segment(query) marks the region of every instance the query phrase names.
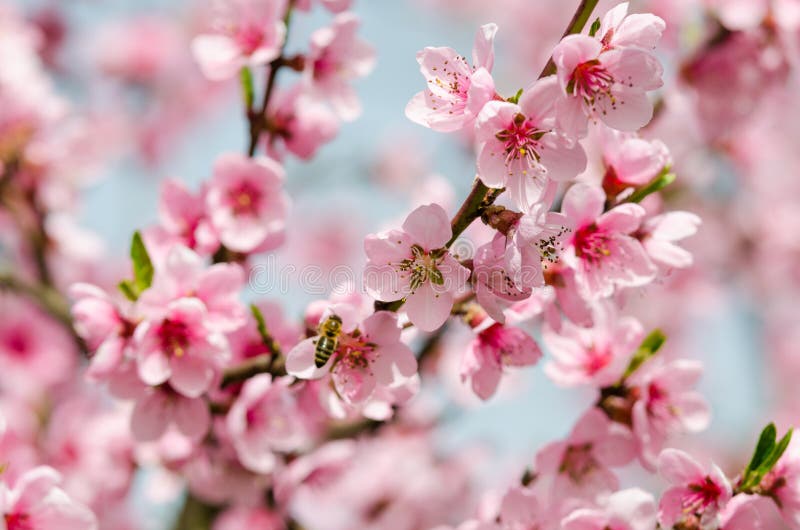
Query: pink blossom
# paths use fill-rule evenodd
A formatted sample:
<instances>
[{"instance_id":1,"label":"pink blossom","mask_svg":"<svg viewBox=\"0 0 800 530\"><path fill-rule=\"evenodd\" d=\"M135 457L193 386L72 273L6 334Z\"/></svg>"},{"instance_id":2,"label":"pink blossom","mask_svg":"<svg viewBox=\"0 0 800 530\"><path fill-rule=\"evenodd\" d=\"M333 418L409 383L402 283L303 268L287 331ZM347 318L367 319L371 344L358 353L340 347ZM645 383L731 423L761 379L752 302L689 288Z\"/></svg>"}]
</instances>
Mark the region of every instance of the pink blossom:
<instances>
[{"instance_id":1,"label":"pink blossom","mask_svg":"<svg viewBox=\"0 0 800 530\"><path fill-rule=\"evenodd\" d=\"M563 94L556 105L559 127L568 133L582 137L586 134L588 119L601 120L610 127L624 131L635 131L649 122L654 109L647 96L647 92L659 88L662 84L662 67L657 59L649 50L655 47L665 27L664 21L653 15L627 15L628 3L624 2L605 14L597 37L582 35L568 35L553 50L553 59L557 67L557 75Z\"/></svg>"},{"instance_id":2,"label":"pink blossom","mask_svg":"<svg viewBox=\"0 0 800 530\"><path fill-rule=\"evenodd\" d=\"M283 517L278 513L273 512L262 507L233 506L227 509L216 518L213 523L212 530L284 530L286 526Z\"/></svg>"},{"instance_id":3,"label":"pink blossom","mask_svg":"<svg viewBox=\"0 0 800 530\"><path fill-rule=\"evenodd\" d=\"M489 319L486 326L475 336L462 360L460 372L462 381L470 380L473 391L482 399L486 400L494 394L500 381L505 367L522 367L536 364L542 355L538 345L527 333L517 327L506 327L498 323L493 323Z\"/></svg>"},{"instance_id":4,"label":"pink blossom","mask_svg":"<svg viewBox=\"0 0 800 530\"><path fill-rule=\"evenodd\" d=\"M692 265L693 258L691 253L677 245L676 243L695 234L701 222L700 218L692 213L681 211L672 211L651 218L646 221L640 230L638 236L645 250L652 260L661 268L686 268Z\"/></svg>"},{"instance_id":5,"label":"pink blossom","mask_svg":"<svg viewBox=\"0 0 800 530\"><path fill-rule=\"evenodd\" d=\"M208 404L204 399L186 397L165 385L146 389L136 402L131 418L131 432L136 439L143 442L157 440L165 434L170 426L174 426L181 434L192 440L200 440L208 431L211 420Z\"/></svg>"},{"instance_id":6,"label":"pink blossom","mask_svg":"<svg viewBox=\"0 0 800 530\"><path fill-rule=\"evenodd\" d=\"M196 36L192 43L192 52L204 75L213 80L221 80L233 77L242 67L253 67L265 65L279 56L285 38L286 28L282 20L286 5L286 0L220 0L217 5L218 11L212 32Z\"/></svg>"},{"instance_id":7,"label":"pink blossom","mask_svg":"<svg viewBox=\"0 0 800 530\"><path fill-rule=\"evenodd\" d=\"M645 210L637 204L629 203L621 204L604 213L605 194L600 188L578 182L568 190L563 201L562 210L574 228L569 246L562 256L565 264L574 270L581 295L587 299L608 298L617 287L633 287L647 284L654 278L656 270L640 243L633 236L645 215Z\"/></svg>"},{"instance_id":8,"label":"pink blossom","mask_svg":"<svg viewBox=\"0 0 800 530\"><path fill-rule=\"evenodd\" d=\"M285 221L290 201L282 189L285 174L283 168L274 160L264 157L252 159L236 153L227 153L220 156L214 164L214 173L210 182L206 198L206 206L212 225L218 233L221 242L231 250L244 253L259 252L273 249L282 244L284 237Z\"/></svg>"},{"instance_id":9,"label":"pink blossom","mask_svg":"<svg viewBox=\"0 0 800 530\"><path fill-rule=\"evenodd\" d=\"M503 525L498 528L508 530L544 529L554 527L555 523L553 514L542 501L536 491L530 488L516 486L509 489L501 500L499 519Z\"/></svg>"},{"instance_id":10,"label":"pink blossom","mask_svg":"<svg viewBox=\"0 0 800 530\"><path fill-rule=\"evenodd\" d=\"M159 316L170 303L184 297L199 300L203 305L206 315L205 324L215 331L227 332L235 330L243 325L247 317L247 313L239 298L239 294L244 286L244 272L238 264L218 263L208 266L198 254L180 245L175 245L169 250L162 264L157 264L152 286L140 296L137 306L142 315L148 318Z\"/></svg>"},{"instance_id":11,"label":"pink blossom","mask_svg":"<svg viewBox=\"0 0 800 530\"><path fill-rule=\"evenodd\" d=\"M581 296L576 279L575 271L565 266L561 261L554 264L549 264L545 270L545 278L548 286L552 286L558 307L563 316L579 326L592 327L592 306ZM551 322L554 329L559 329L561 320L559 316L555 323Z\"/></svg>"},{"instance_id":12,"label":"pink blossom","mask_svg":"<svg viewBox=\"0 0 800 530\"><path fill-rule=\"evenodd\" d=\"M281 141L285 149L301 159L310 160L321 146L331 141L338 134L339 124L337 117L325 106L304 92L302 85L298 84L285 91L277 92L271 99L267 111L267 121L270 127L269 146L270 152L275 151L275 140Z\"/></svg>"},{"instance_id":13,"label":"pink blossom","mask_svg":"<svg viewBox=\"0 0 800 530\"><path fill-rule=\"evenodd\" d=\"M307 11L311 10L313 4L317 2L333 13L339 13L350 8L353 0L296 0L294 5L296 9L303 11Z\"/></svg>"},{"instance_id":14,"label":"pink blossom","mask_svg":"<svg viewBox=\"0 0 800 530\"><path fill-rule=\"evenodd\" d=\"M511 277L506 259L507 249L507 237L498 232L491 241L477 248L473 261L473 270L472 279L477 301L492 319L500 323L505 323L504 309L511 303L528 299L532 293L531 287L520 289Z\"/></svg>"},{"instance_id":15,"label":"pink blossom","mask_svg":"<svg viewBox=\"0 0 800 530\"><path fill-rule=\"evenodd\" d=\"M560 527L563 530L653 530L656 526L656 503L650 494L640 489L633 488L619 491L610 495L602 508L582 508L574 511L563 520Z\"/></svg>"},{"instance_id":16,"label":"pink blossom","mask_svg":"<svg viewBox=\"0 0 800 530\"><path fill-rule=\"evenodd\" d=\"M633 317L618 317L612 306L607 303L598 303L593 309L593 327L585 328L564 320L558 332L547 325L542 332L546 347L554 358L545 365L545 373L556 383L564 386L589 385L600 387L616 383L623 375L634 353L644 337L644 331L640 323Z\"/></svg>"},{"instance_id":17,"label":"pink blossom","mask_svg":"<svg viewBox=\"0 0 800 530\"><path fill-rule=\"evenodd\" d=\"M70 295L75 300L71 309L77 333L83 338L92 355L87 375L91 379L96 380L103 379L115 371L123 361L132 341L133 332L135 328L135 321L128 316L132 308L120 300L115 300L99 287L84 283L71 285Z\"/></svg>"},{"instance_id":18,"label":"pink blossom","mask_svg":"<svg viewBox=\"0 0 800 530\"><path fill-rule=\"evenodd\" d=\"M603 178L603 188L609 196L614 197L621 194L627 188L643 186L655 178L667 166L672 162L667 147L659 140L649 141L639 137L632 133L624 133L603 126L601 136L605 174Z\"/></svg>"},{"instance_id":19,"label":"pink blossom","mask_svg":"<svg viewBox=\"0 0 800 530\"><path fill-rule=\"evenodd\" d=\"M143 382L152 386L158 386L168 382L179 393L190 398L199 397L209 389L220 374L224 361L229 353L227 343L223 335L210 329L207 323L208 315L205 307L201 301L195 298L181 298L168 304L161 315L143 322L136 329L134 336L138 373Z\"/></svg>"},{"instance_id":20,"label":"pink blossom","mask_svg":"<svg viewBox=\"0 0 800 530\"><path fill-rule=\"evenodd\" d=\"M441 326L448 318L456 295L464 286L469 275L469 270L459 264L445 247L452 235L451 225L444 210L437 203L416 208L407 218L400 230L391 230L378 234L369 234L364 243L368 261L365 271L365 285L371 296L382 301L406 300L405 309L411 321L423 331L431 331Z\"/></svg>"},{"instance_id":21,"label":"pink blossom","mask_svg":"<svg viewBox=\"0 0 800 530\"><path fill-rule=\"evenodd\" d=\"M305 60L306 67L304 73L305 79L314 94L329 101L342 120L351 121L357 118L362 111L356 92L350 84L352 80L366 76L372 71L375 61L375 53L371 46L355 35L360 23L358 17L351 13L341 13L335 17L332 25L316 30L311 36L310 48Z\"/></svg>"},{"instance_id":22,"label":"pink blossom","mask_svg":"<svg viewBox=\"0 0 800 530\"><path fill-rule=\"evenodd\" d=\"M89 508L75 502L63 491L58 487L62 477L51 467L37 467L27 472L18 479L12 488L0 482L0 515L4 521L3 528L9 530L48 529L71 530L94 530L98 528L96 518Z\"/></svg>"},{"instance_id":23,"label":"pink blossom","mask_svg":"<svg viewBox=\"0 0 800 530\"><path fill-rule=\"evenodd\" d=\"M451 132L464 129L472 125L485 103L497 97L491 73L494 60L493 42L497 29L497 24L484 24L477 32L473 49L473 66L470 67L465 58L449 47L427 47L416 55L421 72L427 83L426 90L417 93L406 106L405 113L409 119L419 124L441 132Z\"/></svg>"},{"instance_id":24,"label":"pink blossom","mask_svg":"<svg viewBox=\"0 0 800 530\"><path fill-rule=\"evenodd\" d=\"M633 460L637 454L634 440L628 429L621 425L610 421L603 411L597 408L591 408L578 420L566 440L552 443L541 449L536 455L536 468L537 472L555 477L552 487L553 494L560 498L583 498L593 502L619 487L619 480L610 468L624 466Z\"/></svg>"},{"instance_id":25,"label":"pink blossom","mask_svg":"<svg viewBox=\"0 0 800 530\"><path fill-rule=\"evenodd\" d=\"M167 179L162 184L159 205L159 224L147 230L144 234L148 250L152 254L164 255L173 244L181 244L204 256L208 256L214 253L219 247L219 239L207 216L205 207L206 193L205 187L198 194L191 193L181 181L174 179ZM159 252L154 252L155 248L164 249Z\"/></svg>"},{"instance_id":26,"label":"pink blossom","mask_svg":"<svg viewBox=\"0 0 800 530\"><path fill-rule=\"evenodd\" d=\"M525 287L543 287L545 282L542 266L544 261L547 268L557 261L561 253L563 242L568 237L571 230L569 220L562 214L550 211L546 201L534 205L522 215L509 233L509 243L506 249L505 258L511 276L517 285Z\"/></svg>"},{"instance_id":27,"label":"pink blossom","mask_svg":"<svg viewBox=\"0 0 800 530\"><path fill-rule=\"evenodd\" d=\"M240 394L231 408L226 418L226 424L240 460L245 468L257 473L269 473L274 469L278 461L275 451L295 452L307 442L302 421L302 414L293 391L289 386L293 380L286 378L273 380L269 374L262 374L249 379L243 386Z\"/></svg>"},{"instance_id":28,"label":"pink blossom","mask_svg":"<svg viewBox=\"0 0 800 530\"><path fill-rule=\"evenodd\" d=\"M732 497L731 485L722 471L714 464L707 470L686 453L675 449L665 449L658 457L658 471L672 486L663 493L659 506L659 520L662 526L669 528L681 523L688 525L694 524L704 527L714 523L719 512Z\"/></svg>"},{"instance_id":29,"label":"pink blossom","mask_svg":"<svg viewBox=\"0 0 800 530\"><path fill-rule=\"evenodd\" d=\"M553 106L558 90L556 81L552 76L538 81L523 93L518 104L504 101L492 101L486 104L480 112L475 125L478 154L477 166L480 178L486 186L494 188L506 188L518 207L526 211L543 196L550 180L565 181L576 176L586 168L586 156L580 144L566 138L554 131Z\"/></svg>"},{"instance_id":30,"label":"pink blossom","mask_svg":"<svg viewBox=\"0 0 800 530\"><path fill-rule=\"evenodd\" d=\"M303 379L314 379L322 377L330 372L332 381L339 396L347 403L360 403L366 401L378 388L392 387L404 378L416 374L417 364L412 352L401 340L396 314L386 311L379 311L369 316L361 323L352 320L341 314L335 312L343 321L343 333L339 336L337 348L324 367L317 368L314 361L316 344L319 337L312 337L301 342L287 354L286 368L288 373ZM323 314L323 320L334 312L330 311Z\"/></svg>"},{"instance_id":31,"label":"pink blossom","mask_svg":"<svg viewBox=\"0 0 800 530\"><path fill-rule=\"evenodd\" d=\"M685 432L697 432L705 429L711 419L708 405L702 395L692 389L696 384L702 373L702 365L697 361L682 359L667 362L657 358L647 362L628 379L628 385L638 388L639 398L634 405L632 411L633 431L638 441L641 463L648 468L653 468L666 439L671 434Z\"/></svg>"}]
</instances>

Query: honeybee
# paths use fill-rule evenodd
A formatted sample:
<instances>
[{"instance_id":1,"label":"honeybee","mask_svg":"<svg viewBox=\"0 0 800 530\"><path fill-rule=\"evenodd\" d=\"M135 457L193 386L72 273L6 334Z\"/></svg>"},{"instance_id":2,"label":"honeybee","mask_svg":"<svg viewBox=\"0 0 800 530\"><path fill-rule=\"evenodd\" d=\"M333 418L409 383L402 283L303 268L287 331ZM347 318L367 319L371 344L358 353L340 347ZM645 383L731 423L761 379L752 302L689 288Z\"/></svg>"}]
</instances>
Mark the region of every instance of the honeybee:
<instances>
[{"instance_id":1,"label":"honeybee","mask_svg":"<svg viewBox=\"0 0 800 530\"><path fill-rule=\"evenodd\" d=\"M338 316L334 314L324 320L319 327L319 337L316 343L314 362L316 367L320 368L324 366L338 347L338 339L342 331L342 319Z\"/></svg>"}]
</instances>

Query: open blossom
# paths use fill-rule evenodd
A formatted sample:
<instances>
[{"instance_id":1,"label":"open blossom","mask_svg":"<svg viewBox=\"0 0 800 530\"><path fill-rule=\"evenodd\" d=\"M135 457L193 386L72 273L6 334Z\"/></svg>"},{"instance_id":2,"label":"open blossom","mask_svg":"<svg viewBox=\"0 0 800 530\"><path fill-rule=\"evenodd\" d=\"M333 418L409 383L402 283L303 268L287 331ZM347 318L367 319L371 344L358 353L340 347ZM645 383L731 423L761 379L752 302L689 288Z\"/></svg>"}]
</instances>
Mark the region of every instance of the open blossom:
<instances>
[{"instance_id":1,"label":"open blossom","mask_svg":"<svg viewBox=\"0 0 800 530\"><path fill-rule=\"evenodd\" d=\"M642 226L637 235L650 258L661 268L685 268L691 266L694 258L690 252L680 247L676 243L695 234L702 221L698 216L689 212L679 211L671 211L648 219Z\"/></svg>"},{"instance_id":2,"label":"open blossom","mask_svg":"<svg viewBox=\"0 0 800 530\"><path fill-rule=\"evenodd\" d=\"M222 80L232 77L238 73L241 68L265 65L280 55L280 51L286 35L286 27L282 20L286 5L286 0L218 0L213 32L196 36L192 43L193 54L205 76L213 80Z\"/></svg>"},{"instance_id":3,"label":"open blossom","mask_svg":"<svg viewBox=\"0 0 800 530\"><path fill-rule=\"evenodd\" d=\"M656 526L656 505L652 495L640 489L633 488L616 492L610 495L602 508L582 508L574 511L563 520L560 527L563 530L653 530Z\"/></svg>"},{"instance_id":4,"label":"open blossom","mask_svg":"<svg viewBox=\"0 0 800 530\"><path fill-rule=\"evenodd\" d=\"M159 204L159 224L145 231L144 236L150 256L164 254L173 244L181 244L204 256L211 255L219 246L219 239L207 216L205 206L205 187L197 193L191 193L181 181L174 179L167 179L162 183ZM153 252L158 249L164 249L160 252Z\"/></svg>"},{"instance_id":5,"label":"open blossom","mask_svg":"<svg viewBox=\"0 0 800 530\"><path fill-rule=\"evenodd\" d=\"M168 382L178 393L191 398L199 397L209 389L220 373L229 352L224 335L209 328L207 310L201 301L196 298L182 298L169 303L161 314L138 325L134 334L134 346L139 377L148 385L157 386Z\"/></svg>"},{"instance_id":6,"label":"open blossom","mask_svg":"<svg viewBox=\"0 0 800 530\"><path fill-rule=\"evenodd\" d=\"M157 440L163 436L170 427L174 427L177 431L191 440L199 440L207 433L211 422L211 418L208 404L204 399L186 396L177 392L167 385L157 387L145 388L138 397L131 416L131 432L136 439L143 442Z\"/></svg>"},{"instance_id":7,"label":"open blossom","mask_svg":"<svg viewBox=\"0 0 800 530\"><path fill-rule=\"evenodd\" d=\"M131 317L132 308L124 300L115 300L108 294L97 286L79 282L70 287L70 295L75 300L72 307L72 313L77 333L82 337L92 355L89 367L86 373L89 378L95 380L103 379L115 372L123 362L130 348L136 323Z\"/></svg>"},{"instance_id":8,"label":"open blossom","mask_svg":"<svg viewBox=\"0 0 800 530\"><path fill-rule=\"evenodd\" d=\"M305 439L300 407L290 387L291 378L273 380L269 374L261 374L250 379L245 383L239 396L231 408L226 418L227 426L240 460L245 468L258 473L270 473L279 460L274 451L295 451L305 443Z\"/></svg>"},{"instance_id":9,"label":"open blossom","mask_svg":"<svg viewBox=\"0 0 800 530\"><path fill-rule=\"evenodd\" d=\"M540 450L536 458L536 471L555 477L551 490L559 497L576 497L594 501L619 488L619 481L610 468L626 465L636 457L636 449L634 439L627 428L613 422L599 409L593 406L577 422L567 439L549 444Z\"/></svg>"},{"instance_id":10,"label":"open blossom","mask_svg":"<svg viewBox=\"0 0 800 530\"><path fill-rule=\"evenodd\" d=\"M598 387L606 386L617 382L622 376L634 353L644 337L644 331L640 323L633 317L618 317L611 304L602 302L596 305L593 312L593 327L585 328L568 321L562 322L560 329L554 330L549 326L544 327L543 336L545 343L554 359L545 366L545 373L556 383L565 386L588 384Z\"/></svg>"},{"instance_id":11,"label":"open blossom","mask_svg":"<svg viewBox=\"0 0 800 530\"><path fill-rule=\"evenodd\" d=\"M641 462L646 467L652 469L667 437L672 434L684 432L698 432L706 428L710 420L709 406L701 394L693 389L702 373L702 365L698 361L683 359L667 361L657 358L647 362L628 379L628 384L638 389L639 398L633 406L632 415L633 431L638 441Z\"/></svg>"},{"instance_id":12,"label":"open blossom","mask_svg":"<svg viewBox=\"0 0 800 530\"><path fill-rule=\"evenodd\" d=\"M357 16L351 13L341 13L335 17L331 25L317 30L311 35L310 48L305 60L305 79L314 94L330 102L336 112L343 120L350 121L358 117L362 111L356 92L351 85L352 80L368 75L373 69L375 62L375 53L371 46L355 35L360 23Z\"/></svg>"},{"instance_id":13,"label":"open blossom","mask_svg":"<svg viewBox=\"0 0 800 530\"><path fill-rule=\"evenodd\" d=\"M554 131L554 104L558 91L556 80L552 76L536 82L523 93L518 104L505 101L489 101L479 113L475 126L478 155L477 162L479 177L486 186L494 188L506 188L510 196L521 209L525 210L541 199L551 179L559 182L571 179L584 170L586 165L586 156L580 144Z\"/></svg>"},{"instance_id":14,"label":"open blossom","mask_svg":"<svg viewBox=\"0 0 800 530\"><path fill-rule=\"evenodd\" d=\"M218 263L208 266L198 254L180 245L175 245L169 250L162 264L156 264L156 271L152 285L141 296L137 304L138 310L148 319L160 314L171 302L183 298L193 298L201 301L206 313L206 324L215 331L227 332L236 330L245 323L247 316L246 310L239 299L239 294L245 283L244 273L240 265L228 263Z\"/></svg>"},{"instance_id":15,"label":"open blossom","mask_svg":"<svg viewBox=\"0 0 800 530\"><path fill-rule=\"evenodd\" d=\"M538 362L542 355L538 345L525 331L516 327L507 327L487 319L485 324L470 344L461 364L461 377L462 381L470 380L472 389L480 398L485 400L491 397L496 391L505 367L516 367L529 366Z\"/></svg>"},{"instance_id":16,"label":"open blossom","mask_svg":"<svg viewBox=\"0 0 800 530\"><path fill-rule=\"evenodd\" d=\"M287 354L286 367L288 373L302 379L315 379L325 376L329 371L336 390L344 401L350 403L361 403L368 399L379 388L391 387L401 382L403 377L410 377L416 373L417 363L412 351L400 339L401 330L397 323L397 315L387 311L376 312L360 322L338 310L334 304L333 309L323 314L321 322L334 313L342 319L342 332L338 338L337 347L323 367L317 368L315 364L315 352L319 336L309 338L301 342Z\"/></svg>"},{"instance_id":17,"label":"open blossom","mask_svg":"<svg viewBox=\"0 0 800 530\"><path fill-rule=\"evenodd\" d=\"M9 530L35 530L42 529L77 530L96 530L98 527L96 518L90 509L74 501L62 490L58 487L62 478L56 470L45 466L32 469L18 478L12 488L0 481L0 522L3 522L2 528Z\"/></svg>"},{"instance_id":18,"label":"open blossom","mask_svg":"<svg viewBox=\"0 0 800 530\"><path fill-rule=\"evenodd\" d=\"M543 261L547 267L558 261L563 243L568 237L571 230L569 220L561 213L549 211L548 201L534 205L523 214L509 232L510 239L506 250L505 257L508 268L512 278L517 285L525 287L541 287L545 285L544 273L542 267Z\"/></svg>"},{"instance_id":19,"label":"open blossom","mask_svg":"<svg viewBox=\"0 0 800 530\"><path fill-rule=\"evenodd\" d=\"M633 287L647 284L654 278L656 269L641 245L632 235L637 231L645 215L645 210L637 204L629 203L621 204L604 213L605 194L600 188L579 182L572 186L565 195L561 210L568 218L573 228L570 245L562 256L565 264L574 270L581 295L588 300L609 297L616 287Z\"/></svg>"},{"instance_id":20,"label":"open blossom","mask_svg":"<svg viewBox=\"0 0 800 530\"><path fill-rule=\"evenodd\" d=\"M450 47L427 47L416 55L421 71L427 83L427 88L414 96L405 109L406 116L412 121L440 132L449 132L461 130L471 125L485 104L496 97L494 82L491 75L494 59L493 41L498 28L496 24L484 24L477 32L473 49L473 64L471 68L465 58Z\"/></svg>"},{"instance_id":21,"label":"open blossom","mask_svg":"<svg viewBox=\"0 0 800 530\"><path fill-rule=\"evenodd\" d=\"M671 483L672 487L663 493L659 506L659 521L666 529L680 523L689 524L694 523L699 527L706 527L715 523L719 512L732 497L731 485L722 471L715 465L706 470L688 454L675 449L665 449L658 457L658 472Z\"/></svg>"},{"instance_id":22,"label":"open blossom","mask_svg":"<svg viewBox=\"0 0 800 530\"><path fill-rule=\"evenodd\" d=\"M206 197L206 205L214 229L218 232L220 241L230 250L246 253L267 251L278 247L284 241L285 222L289 205L289 200L282 188L285 176L284 170L278 162L266 157L249 158L237 153L227 153L220 156L216 161Z\"/></svg>"},{"instance_id":23,"label":"open blossom","mask_svg":"<svg viewBox=\"0 0 800 530\"><path fill-rule=\"evenodd\" d=\"M270 100L267 110L267 121L273 133L269 136L268 145L268 152L273 153L277 150L273 144L274 139L280 140L287 151L302 159L307 160L311 159L320 147L334 138L339 130L339 122L335 114L327 107L305 93L301 84L296 84L288 90L277 92Z\"/></svg>"},{"instance_id":24,"label":"open blossom","mask_svg":"<svg viewBox=\"0 0 800 530\"><path fill-rule=\"evenodd\" d=\"M365 271L365 284L371 296L382 301L406 300L404 308L413 324L425 331L435 330L447 320L454 302L455 296L464 286L470 271L458 263L445 246L452 236L450 221L442 207L435 203L418 207L408 216L400 229L366 236L364 243L368 261Z\"/></svg>"},{"instance_id":25,"label":"open blossom","mask_svg":"<svg viewBox=\"0 0 800 530\"><path fill-rule=\"evenodd\" d=\"M553 59L557 67L557 76L563 95L556 104L559 126L567 133L583 137L587 131L588 120L601 120L610 127L624 131L635 131L649 122L654 111L646 92L661 87L663 69L660 63L650 50L655 47L665 27L664 21L654 15L646 14L627 15L628 3L624 2L607 12L596 37L584 35L568 35L553 50Z\"/></svg>"},{"instance_id":26,"label":"open blossom","mask_svg":"<svg viewBox=\"0 0 800 530\"><path fill-rule=\"evenodd\" d=\"M647 140L639 137L632 133L624 133L604 126L601 133L602 150L605 173L603 179L603 188L610 197L615 197L628 188L643 186L659 175L662 170L671 163L671 158L667 147L659 140Z\"/></svg>"}]
</instances>

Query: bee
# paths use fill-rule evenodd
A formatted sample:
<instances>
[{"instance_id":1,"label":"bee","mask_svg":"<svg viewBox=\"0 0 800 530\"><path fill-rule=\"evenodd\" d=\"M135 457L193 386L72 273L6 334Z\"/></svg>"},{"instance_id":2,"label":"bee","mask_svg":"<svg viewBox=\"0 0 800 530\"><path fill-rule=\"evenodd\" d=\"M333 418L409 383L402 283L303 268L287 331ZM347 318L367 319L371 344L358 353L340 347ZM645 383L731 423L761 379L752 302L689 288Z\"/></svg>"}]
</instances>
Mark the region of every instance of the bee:
<instances>
[{"instance_id":1,"label":"bee","mask_svg":"<svg viewBox=\"0 0 800 530\"><path fill-rule=\"evenodd\" d=\"M334 314L323 321L319 327L319 337L316 343L314 362L316 367L320 368L324 366L338 347L338 338L342 331L342 319L338 316Z\"/></svg>"}]
</instances>

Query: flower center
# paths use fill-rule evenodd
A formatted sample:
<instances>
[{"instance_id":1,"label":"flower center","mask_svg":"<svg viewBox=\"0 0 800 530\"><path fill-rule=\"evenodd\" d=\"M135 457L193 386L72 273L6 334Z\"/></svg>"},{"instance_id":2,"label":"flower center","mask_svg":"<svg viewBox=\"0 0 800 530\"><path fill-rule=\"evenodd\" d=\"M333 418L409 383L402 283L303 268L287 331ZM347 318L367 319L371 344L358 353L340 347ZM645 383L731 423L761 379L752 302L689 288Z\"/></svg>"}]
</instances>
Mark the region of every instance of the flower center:
<instances>
[{"instance_id":1,"label":"flower center","mask_svg":"<svg viewBox=\"0 0 800 530\"><path fill-rule=\"evenodd\" d=\"M165 319L162 323L159 329L158 334L163 351L168 354L173 356L180 357L184 355L189 344L190 335L188 326L181 321L170 319Z\"/></svg>"},{"instance_id":2,"label":"flower center","mask_svg":"<svg viewBox=\"0 0 800 530\"><path fill-rule=\"evenodd\" d=\"M256 188L251 182L243 182L229 192L229 199L235 215L256 215L263 195L260 189Z\"/></svg>"},{"instance_id":3,"label":"flower center","mask_svg":"<svg viewBox=\"0 0 800 530\"><path fill-rule=\"evenodd\" d=\"M576 255L580 258L592 262L597 262L611 255L610 243L611 239L608 234L593 223L577 230L574 239L574 243Z\"/></svg>"},{"instance_id":4,"label":"flower center","mask_svg":"<svg viewBox=\"0 0 800 530\"><path fill-rule=\"evenodd\" d=\"M570 445L565 452L559 470L560 473L566 473L572 481L578 483L594 469L597 467L597 462L592 453L592 443L585 443L580 445Z\"/></svg>"},{"instance_id":5,"label":"flower center","mask_svg":"<svg viewBox=\"0 0 800 530\"><path fill-rule=\"evenodd\" d=\"M692 483L687 488L693 493L684 499L682 506L684 513L691 514L702 510L712 504L716 503L723 491L720 488L710 477L706 476L703 481Z\"/></svg>"},{"instance_id":6,"label":"flower center","mask_svg":"<svg viewBox=\"0 0 800 530\"><path fill-rule=\"evenodd\" d=\"M263 31L258 27L251 24L239 27L234 37L235 40L242 52L246 55L250 55L256 51L261 45L263 41L264 35Z\"/></svg>"},{"instance_id":7,"label":"flower center","mask_svg":"<svg viewBox=\"0 0 800 530\"><path fill-rule=\"evenodd\" d=\"M27 514L15 513L7 514L4 516L7 530L34 530L32 524L29 520L29 516Z\"/></svg>"},{"instance_id":8,"label":"flower center","mask_svg":"<svg viewBox=\"0 0 800 530\"><path fill-rule=\"evenodd\" d=\"M443 285L444 281L442 273L438 268L443 260L446 249L438 249L428 252L418 245L411 246L412 257L404 260L399 265L399 270L410 273L411 277L410 282L410 286L412 293L429 280L432 284Z\"/></svg>"},{"instance_id":9,"label":"flower center","mask_svg":"<svg viewBox=\"0 0 800 530\"><path fill-rule=\"evenodd\" d=\"M521 161L525 163L529 166L535 165L540 159L538 151L538 141L545 133L545 131L541 131L522 114L518 113L508 128L496 134L496 138L503 143L506 156L506 166L515 161Z\"/></svg>"},{"instance_id":10,"label":"flower center","mask_svg":"<svg viewBox=\"0 0 800 530\"><path fill-rule=\"evenodd\" d=\"M579 96L588 102L592 102L598 93L606 94L611 98L610 89L614 81L613 77L602 64L596 59L579 64L574 70L567 86L567 93Z\"/></svg>"},{"instance_id":11,"label":"flower center","mask_svg":"<svg viewBox=\"0 0 800 530\"><path fill-rule=\"evenodd\" d=\"M611 352L606 348L599 348L593 345L589 350L585 365L586 372L590 375L594 375L609 365L612 357Z\"/></svg>"},{"instance_id":12,"label":"flower center","mask_svg":"<svg viewBox=\"0 0 800 530\"><path fill-rule=\"evenodd\" d=\"M18 359L23 359L28 357L31 352L31 345L30 337L21 330L17 329L9 332L4 341L7 353Z\"/></svg>"},{"instance_id":13,"label":"flower center","mask_svg":"<svg viewBox=\"0 0 800 530\"><path fill-rule=\"evenodd\" d=\"M377 345L368 341L366 336L362 335L356 329L352 334L342 336L337 349L338 362L343 363L348 369L364 369L368 368L371 361L371 356Z\"/></svg>"}]
</instances>

